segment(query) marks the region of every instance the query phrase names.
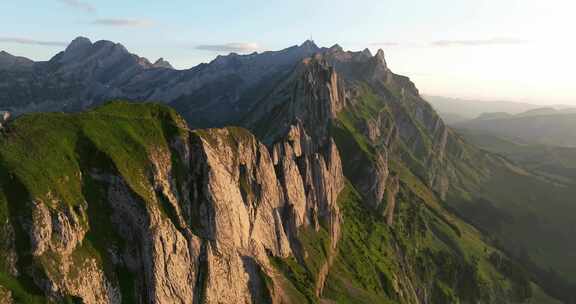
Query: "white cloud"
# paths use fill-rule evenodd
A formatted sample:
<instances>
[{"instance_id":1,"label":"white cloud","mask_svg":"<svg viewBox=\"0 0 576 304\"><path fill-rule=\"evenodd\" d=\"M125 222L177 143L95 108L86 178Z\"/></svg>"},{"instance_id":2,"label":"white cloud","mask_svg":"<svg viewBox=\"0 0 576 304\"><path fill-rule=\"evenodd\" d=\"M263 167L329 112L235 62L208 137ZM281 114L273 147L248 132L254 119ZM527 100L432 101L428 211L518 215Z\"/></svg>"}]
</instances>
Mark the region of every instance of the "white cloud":
<instances>
[{"instance_id":1,"label":"white cloud","mask_svg":"<svg viewBox=\"0 0 576 304\"><path fill-rule=\"evenodd\" d=\"M379 47L389 47L398 46L401 44L394 42L373 42L375 43L370 43L370 46Z\"/></svg>"},{"instance_id":2,"label":"white cloud","mask_svg":"<svg viewBox=\"0 0 576 304\"><path fill-rule=\"evenodd\" d=\"M0 42L13 43L29 45L53 46L66 46L67 44L66 42L56 41L49 41L32 39L28 38L18 37L0 37Z\"/></svg>"},{"instance_id":3,"label":"white cloud","mask_svg":"<svg viewBox=\"0 0 576 304\"><path fill-rule=\"evenodd\" d=\"M57 0L60 2L72 8L78 9L88 13L94 13L96 12L96 8L92 5L86 2L79 0Z\"/></svg>"},{"instance_id":4,"label":"white cloud","mask_svg":"<svg viewBox=\"0 0 576 304\"><path fill-rule=\"evenodd\" d=\"M493 39L477 40L442 40L434 41L429 44L432 46L440 47L463 46L474 46L497 45L506 45L523 44L527 42L527 41L519 39L513 38L491 38Z\"/></svg>"},{"instance_id":5,"label":"white cloud","mask_svg":"<svg viewBox=\"0 0 576 304\"><path fill-rule=\"evenodd\" d=\"M225 43L227 44L204 45L200 45L196 46L196 49L217 52L227 52L248 53L253 52L259 49L259 45L255 43Z\"/></svg>"},{"instance_id":6,"label":"white cloud","mask_svg":"<svg viewBox=\"0 0 576 304\"><path fill-rule=\"evenodd\" d=\"M105 18L101 19L97 19L93 21L92 20L92 24L105 26L120 27L143 27L150 26L153 24L150 20L140 19L133 19L113 18Z\"/></svg>"}]
</instances>

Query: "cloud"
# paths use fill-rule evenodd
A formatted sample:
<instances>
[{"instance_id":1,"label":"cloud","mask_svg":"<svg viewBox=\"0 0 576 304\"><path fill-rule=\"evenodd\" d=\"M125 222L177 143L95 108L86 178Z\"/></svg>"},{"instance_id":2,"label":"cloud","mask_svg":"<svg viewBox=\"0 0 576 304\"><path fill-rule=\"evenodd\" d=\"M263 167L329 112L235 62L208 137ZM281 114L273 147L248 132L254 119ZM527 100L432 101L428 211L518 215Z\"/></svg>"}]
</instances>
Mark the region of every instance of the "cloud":
<instances>
[{"instance_id":1,"label":"cloud","mask_svg":"<svg viewBox=\"0 0 576 304\"><path fill-rule=\"evenodd\" d=\"M143 19L132 19L110 18L104 18L102 19L97 19L91 22L92 24L105 26L120 27L144 27L149 26L153 24L151 21Z\"/></svg>"},{"instance_id":2,"label":"cloud","mask_svg":"<svg viewBox=\"0 0 576 304\"><path fill-rule=\"evenodd\" d=\"M92 5L86 2L79 0L57 0L60 2L72 8L78 9L88 13L94 13L96 12L96 8Z\"/></svg>"},{"instance_id":3,"label":"cloud","mask_svg":"<svg viewBox=\"0 0 576 304\"><path fill-rule=\"evenodd\" d=\"M204 45L199 45L194 48L201 50L217 52L227 52L248 53L253 52L259 49L259 45L255 43L225 43L227 44Z\"/></svg>"},{"instance_id":4,"label":"cloud","mask_svg":"<svg viewBox=\"0 0 576 304\"><path fill-rule=\"evenodd\" d=\"M377 42L373 43L370 43L370 46L379 47L387 47L398 46L401 44L394 42Z\"/></svg>"},{"instance_id":5,"label":"cloud","mask_svg":"<svg viewBox=\"0 0 576 304\"><path fill-rule=\"evenodd\" d=\"M49 41L32 39L19 37L0 37L0 42L14 43L21 44L30 45L51 46L66 46L68 42L54 41Z\"/></svg>"},{"instance_id":6,"label":"cloud","mask_svg":"<svg viewBox=\"0 0 576 304\"><path fill-rule=\"evenodd\" d=\"M442 40L434 41L429 44L432 46L441 47L464 46L474 46L497 45L507 45L522 44L528 42L520 39L512 38L491 38L493 39L477 40Z\"/></svg>"}]
</instances>

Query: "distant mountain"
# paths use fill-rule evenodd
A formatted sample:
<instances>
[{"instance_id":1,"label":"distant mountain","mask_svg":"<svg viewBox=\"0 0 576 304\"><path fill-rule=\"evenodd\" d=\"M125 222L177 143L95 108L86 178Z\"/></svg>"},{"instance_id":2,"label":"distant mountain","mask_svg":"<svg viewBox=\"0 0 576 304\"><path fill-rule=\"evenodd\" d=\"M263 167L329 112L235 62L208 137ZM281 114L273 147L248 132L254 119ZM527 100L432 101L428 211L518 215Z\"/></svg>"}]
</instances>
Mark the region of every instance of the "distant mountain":
<instances>
[{"instance_id":1,"label":"distant mountain","mask_svg":"<svg viewBox=\"0 0 576 304\"><path fill-rule=\"evenodd\" d=\"M174 69L173 66L167 61L163 59L165 58L159 58L153 65L153 67L158 68L163 68Z\"/></svg>"},{"instance_id":2,"label":"distant mountain","mask_svg":"<svg viewBox=\"0 0 576 304\"><path fill-rule=\"evenodd\" d=\"M543 107L530 110L525 112L519 113L514 116L518 117L531 117L536 116L553 115L576 114L576 108L572 107L565 106L561 108L547 107ZM511 118L513 117L509 117L507 118Z\"/></svg>"},{"instance_id":3,"label":"distant mountain","mask_svg":"<svg viewBox=\"0 0 576 304\"><path fill-rule=\"evenodd\" d=\"M527 103L504 101L487 101L471 100L433 96L423 96L430 103L443 118L446 117L449 124L476 118L483 113L493 113L498 112L502 113L515 114L542 107L542 106ZM464 119L461 120L454 120L450 118L456 115Z\"/></svg>"},{"instance_id":4,"label":"distant mountain","mask_svg":"<svg viewBox=\"0 0 576 304\"><path fill-rule=\"evenodd\" d=\"M458 129L458 133L462 135L467 141L483 149L506 156L507 158L540 175L555 179L562 183L576 183L576 148L554 146L523 142L519 142L480 130L466 129Z\"/></svg>"},{"instance_id":5,"label":"distant mountain","mask_svg":"<svg viewBox=\"0 0 576 304\"><path fill-rule=\"evenodd\" d=\"M4 51L0 51L0 71L18 71L25 70L31 68L34 63L32 60L22 57L14 56Z\"/></svg>"},{"instance_id":6,"label":"distant mountain","mask_svg":"<svg viewBox=\"0 0 576 304\"><path fill-rule=\"evenodd\" d=\"M320 50L313 42L308 41L299 46L294 46L278 52L265 52L261 54L220 56L208 64L203 64L187 70L174 70L171 65L162 59L153 64L145 58L130 53L120 44L102 40L92 43L88 38L78 37L64 50L48 61L34 63L25 71L5 71L0 74L0 86L6 89L0 90L0 109L8 110L16 114L39 111L78 111L117 98L163 102L175 106L188 120L192 112L195 117L190 123L195 126L202 127L236 120L250 110L249 105L256 98L260 98L274 85L276 81L292 72L295 62L312 55ZM203 117L209 117L210 121L203 121Z\"/></svg>"},{"instance_id":7,"label":"distant mountain","mask_svg":"<svg viewBox=\"0 0 576 304\"><path fill-rule=\"evenodd\" d=\"M479 115L476 119L481 120L500 119L505 119L513 117L513 115L505 112L491 112L487 113L483 113Z\"/></svg>"},{"instance_id":8,"label":"distant mountain","mask_svg":"<svg viewBox=\"0 0 576 304\"><path fill-rule=\"evenodd\" d=\"M466 121L453 124L454 128L467 130L480 131L512 140L532 144L537 144L564 147L576 147L576 113L575 109L570 109L558 110L550 108L540 108L514 115L504 114L484 114L476 119Z\"/></svg>"},{"instance_id":9,"label":"distant mountain","mask_svg":"<svg viewBox=\"0 0 576 304\"><path fill-rule=\"evenodd\" d=\"M466 121L470 119L470 118L454 113L439 113L445 123L449 125L460 122Z\"/></svg>"}]
</instances>

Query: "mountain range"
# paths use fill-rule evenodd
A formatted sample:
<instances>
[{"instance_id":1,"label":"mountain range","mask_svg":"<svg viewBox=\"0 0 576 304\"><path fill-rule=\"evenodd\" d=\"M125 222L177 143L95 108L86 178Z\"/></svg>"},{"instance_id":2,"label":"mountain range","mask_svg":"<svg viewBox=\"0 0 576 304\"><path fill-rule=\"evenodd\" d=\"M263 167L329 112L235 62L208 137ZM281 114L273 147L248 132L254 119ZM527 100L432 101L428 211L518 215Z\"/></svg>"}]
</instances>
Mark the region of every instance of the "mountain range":
<instances>
[{"instance_id":1,"label":"mountain range","mask_svg":"<svg viewBox=\"0 0 576 304\"><path fill-rule=\"evenodd\" d=\"M484 115L514 115L524 113L528 113L533 110L537 112L545 110L553 111L575 109L567 105L556 105L545 107L541 105L523 102L488 100L474 100L433 96L428 95L423 98L432 104L435 109L446 123L450 124L458 123L478 118Z\"/></svg>"},{"instance_id":2,"label":"mountain range","mask_svg":"<svg viewBox=\"0 0 576 304\"><path fill-rule=\"evenodd\" d=\"M506 113L487 113L482 115L475 119L452 124L454 128L461 129L481 131L484 133L496 135L521 143L537 144L572 148L576 147L576 135L573 131L576 126L576 111L572 109L557 110L552 108L541 108L513 115Z\"/></svg>"},{"instance_id":3,"label":"mountain range","mask_svg":"<svg viewBox=\"0 0 576 304\"><path fill-rule=\"evenodd\" d=\"M0 297L3 302L167 303L574 303L575 263L573 187L533 173L505 157L475 147L445 124L408 78L391 72L382 51L345 52L339 45L322 49L311 41L279 51L245 55L231 54L186 70L175 70L163 59L154 63L128 52L122 45L108 41L94 42L81 37L47 62L35 62L1 52L0 62L0 108L18 116L3 127L0 142Z\"/></svg>"}]
</instances>

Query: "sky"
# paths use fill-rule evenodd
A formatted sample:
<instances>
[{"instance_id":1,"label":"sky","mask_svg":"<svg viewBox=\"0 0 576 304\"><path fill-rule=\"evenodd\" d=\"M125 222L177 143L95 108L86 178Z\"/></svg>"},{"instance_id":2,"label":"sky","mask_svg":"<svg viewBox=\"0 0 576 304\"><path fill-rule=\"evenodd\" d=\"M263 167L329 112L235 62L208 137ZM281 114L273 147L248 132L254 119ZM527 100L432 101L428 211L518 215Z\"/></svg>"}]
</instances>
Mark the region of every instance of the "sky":
<instances>
[{"instance_id":1,"label":"sky","mask_svg":"<svg viewBox=\"0 0 576 304\"><path fill-rule=\"evenodd\" d=\"M423 94L485 100L508 100L547 104L576 104L576 1L562 0L339 0L242 1L222 0L175 0L167 1L144 0L0 0L0 50L37 60L47 60L61 50L76 36L85 36L94 41L104 39L122 43L129 51L154 61L161 56L182 70L230 52L245 53L282 49L312 38L320 46L331 46L337 43L348 50L383 49L389 66L394 72L411 77Z\"/></svg>"}]
</instances>

